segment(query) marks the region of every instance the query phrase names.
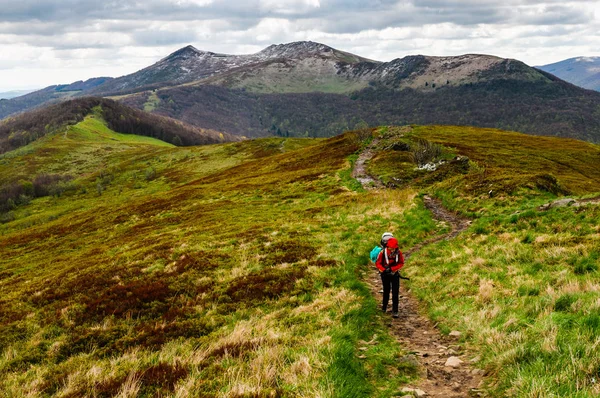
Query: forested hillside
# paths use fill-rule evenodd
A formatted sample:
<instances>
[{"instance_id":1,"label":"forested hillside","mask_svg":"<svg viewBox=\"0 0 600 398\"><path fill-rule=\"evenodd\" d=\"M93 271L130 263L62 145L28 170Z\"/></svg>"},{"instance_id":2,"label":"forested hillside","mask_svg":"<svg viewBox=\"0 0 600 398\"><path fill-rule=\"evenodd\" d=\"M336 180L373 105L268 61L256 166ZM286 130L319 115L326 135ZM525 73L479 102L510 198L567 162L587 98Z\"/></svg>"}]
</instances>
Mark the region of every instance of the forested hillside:
<instances>
[{"instance_id":1,"label":"forested hillside","mask_svg":"<svg viewBox=\"0 0 600 398\"><path fill-rule=\"evenodd\" d=\"M349 129L380 124L451 124L498 128L531 134L570 137L600 143L600 93L584 90L548 75L552 82L524 82L501 79L458 86L445 86L426 91L410 89L394 90L376 85L349 95L317 93L260 94L214 86L178 87L122 98L123 103L143 109L150 101L154 113L175 118L196 126L252 137L262 137L271 135L292 136L328 137Z\"/></svg>"}]
</instances>

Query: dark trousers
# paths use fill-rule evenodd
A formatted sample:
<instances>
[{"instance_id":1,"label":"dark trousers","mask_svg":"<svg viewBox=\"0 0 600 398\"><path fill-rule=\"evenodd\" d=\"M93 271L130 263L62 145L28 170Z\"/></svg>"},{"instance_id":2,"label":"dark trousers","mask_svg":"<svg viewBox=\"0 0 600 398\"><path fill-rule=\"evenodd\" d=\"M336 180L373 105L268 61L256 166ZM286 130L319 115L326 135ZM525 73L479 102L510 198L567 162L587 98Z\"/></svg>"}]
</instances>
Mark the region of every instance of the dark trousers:
<instances>
[{"instance_id":1,"label":"dark trousers","mask_svg":"<svg viewBox=\"0 0 600 398\"><path fill-rule=\"evenodd\" d=\"M400 277L399 273L397 272L393 274L385 273L380 274L383 286L383 293L382 310L385 311L389 301L390 289L392 294L392 312L398 312L399 295Z\"/></svg>"}]
</instances>

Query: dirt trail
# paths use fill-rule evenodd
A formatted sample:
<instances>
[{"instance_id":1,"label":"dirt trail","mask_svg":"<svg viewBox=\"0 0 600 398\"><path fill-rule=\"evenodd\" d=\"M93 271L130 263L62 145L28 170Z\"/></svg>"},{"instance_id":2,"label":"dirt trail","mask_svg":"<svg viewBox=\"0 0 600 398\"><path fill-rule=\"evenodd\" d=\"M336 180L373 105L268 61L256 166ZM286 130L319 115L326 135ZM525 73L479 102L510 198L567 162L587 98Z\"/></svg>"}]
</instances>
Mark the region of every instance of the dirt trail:
<instances>
[{"instance_id":1,"label":"dirt trail","mask_svg":"<svg viewBox=\"0 0 600 398\"><path fill-rule=\"evenodd\" d=\"M479 388L483 378L483 371L477 368L477 355L464 352L457 342L458 336L443 336L427 317L422 315L417 301L410 290L406 290L402 282L398 319L389 318L388 324L392 333L405 350L411 353L406 360L418 362L421 377L417 382L405 388L405 395L436 397L471 397L484 396ZM446 210L438 200L425 196L424 201L426 207L432 211L434 218L447 224L450 228L449 232L427 240L403 252L406 259L426 245L445 239L452 239L467 228L470 222ZM381 188L383 184L365 172L364 166L373 156L373 147L378 143L374 141L359 157L355 165L353 176L360 181L365 189ZM381 301L381 282L378 271L374 268L367 281L374 296ZM446 366L448 359L453 357L460 359L463 362L455 366Z\"/></svg>"},{"instance_id":2,"label":"dirt trail","mask_svg":"<svg viewBox=\"0 0 600 398\"><path fill-rule=\"evenodd\" d=\"M359 181L365 189L382 188L383 184L376 178L366 173L366 163L373 157L374 153L374 149L379 141L376 137L366 149L362 151L354 165L354 168L352 172L352 177Z\"/></svg>"}]
</instances>

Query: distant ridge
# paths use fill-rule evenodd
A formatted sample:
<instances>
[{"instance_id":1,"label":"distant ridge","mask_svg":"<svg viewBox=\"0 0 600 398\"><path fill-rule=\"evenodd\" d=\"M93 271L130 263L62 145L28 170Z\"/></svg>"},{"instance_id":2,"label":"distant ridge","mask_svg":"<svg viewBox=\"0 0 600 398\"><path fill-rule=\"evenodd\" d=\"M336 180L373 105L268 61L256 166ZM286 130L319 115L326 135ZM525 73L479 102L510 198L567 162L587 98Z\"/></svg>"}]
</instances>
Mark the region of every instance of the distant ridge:
<instances>
[{"instance_id":1,"label":"distant ridge","mask_svg":"<svg viewBox=\"0 0 600 398\"><path fill-rule=\"evenodd\" d=\"M554 63L536 67L542 70L552 74L564 80L581 87L593 90L600 91L600 57L576 57Z\"/></svg>"},{"instance_id":2,"label":"distant ridge","mask_svg":"<svg viewBox=\"0 0 600 398\"><path fill-rule=\"evenodd\" d=\"M99 86L113 79L109 77L99 77L89 79L85 81L78 81L68 84L54 85L20 96L10 99L0 100L0 120L8 116L44 105L68 99L85 92L97 86Z\"/></svg>"}]
</instances>

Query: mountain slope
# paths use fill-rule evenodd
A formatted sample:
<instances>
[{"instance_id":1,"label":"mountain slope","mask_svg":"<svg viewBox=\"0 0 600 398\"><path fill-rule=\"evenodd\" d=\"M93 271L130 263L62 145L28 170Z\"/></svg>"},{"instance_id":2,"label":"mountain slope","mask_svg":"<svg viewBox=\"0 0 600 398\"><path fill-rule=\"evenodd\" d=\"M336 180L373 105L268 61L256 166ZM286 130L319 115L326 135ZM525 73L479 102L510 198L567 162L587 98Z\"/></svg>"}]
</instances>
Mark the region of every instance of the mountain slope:
<instances>
[{"instance_id":1,"label":"mountain slope","mask_svg":"<svg viewBox=\"0 0 600 398\"><path fill-rule=\"evenodd\" d=\"M423 91L433 91L436 87L475 84L497 79L507 79L526 82L549 82L546 76L518 61L485 55L470 54L461 56L449 57L409 56L384 63L352 59L347 61L339 57L282 57L265 63L234 69L224 75L220 74L214 77L195 83L199 85L203 84L220 85L231 88L244 89L261 93L289 93L322 92L350 93L371 86L378 86L399 90L407 88Z\"/></svg>"},{"instance_id":2,"label":"mountain slope","mask_svg":"<svg viewBox=\"0 0 600 398\"><path fill-rule=\"evenodd\" d=\"M272 45L255 54L245 55L231 55L202 51L190 46L185 47L173 53L156 63L135 73L114 80L92 90L92 94L112 95L125 92L132 92L139 91L145 88L154 88L179 84L200 80L213 76L225 74L233 70L245 68L260 69L276 60L280 60L284 62L301 61L308 59L323 59L332 62L342 61L355 63L369 61L355 55L339 51L322 44L310 42L297 42L283 45Z\"/></svg>"},{"instance_id":3,"label":"mountain slope","mask_svg":"<svg viewBox=\"0 0 600 398\"><path fill-rule=\"evenodd\" d=\"M550 64L536 67L539 69L552 74L564 80L581 87L593 90L600 91L600 57L576 57Z\"/></svg>"},{"instance_id":4,"label":"mountain slope","mask_svg":"<svg viewBox=\"0 0 600 398\"><path fill-rule=\"evenodd\" d=\"M75 124L83 119L97 108L110 128L118 132L149 136L170 142L179 145L198 145L234 141L239 141L241 137L220 133L216 131L199 129L174 120L140 111L108 99L89 97L64 102L29 112L0 122L0 153L7 152L28 144L48 134L62 131L69 125Z\"/></svg>"},{"instance_id":5,"label":"mountain slope","mask_svg":"<svg viewBox=\"0 0 600 398\"><path fill-rule=\"evenodd\" d=\"M409 258L403 272L412 278L406 285L420 298L443 334L459 329L462 338L453 341L453 354L470 361L464 347L474 348L482 354L477 365L487 375L486 394L533 396L541 384L545 393L560 396L593 396L599 355L597 303L598 207L563 207L540 213L538 206L557 197L551 191L560 186L582 196L599 190L598 146L578 141L472 128L438 126L367 129L324 140L272 138L200 147L174 147L146 137L118 135L99 126L94 115L61 134L49 135L29 146L0 156L0 177L16 171L23 186L38 173L73 174L59 193L30 200L11 209L0 225L0 350L11 354L0 356L0 388L6 395L77 396L250 396L330 396L394 396L420 376L411 355L390 336L387 319L361 279L370 276L367 254L384 230L393 230L405 250L448 230L444 224L433 222L418 193L433 192L456 211L474 218L473 225L456 239L429 246ZM402 188L365 191L349 177L351 161L371 137L380 140L369 166L375 175L402 181ZM437 170L418 169L412 157L425 142L441 146Z\"/></svg>"}]
</instances>

